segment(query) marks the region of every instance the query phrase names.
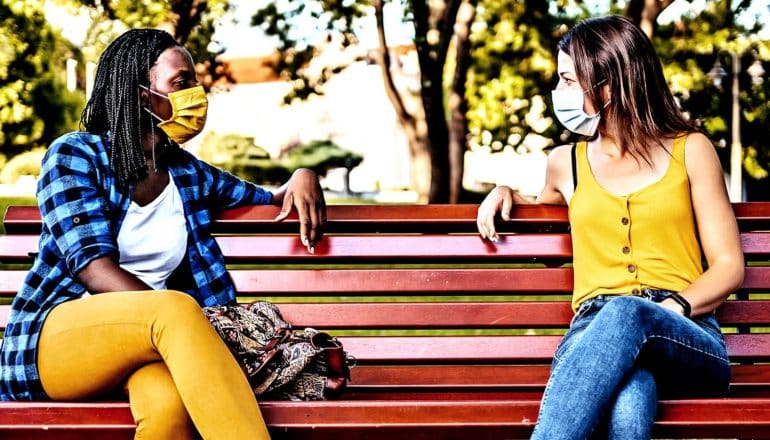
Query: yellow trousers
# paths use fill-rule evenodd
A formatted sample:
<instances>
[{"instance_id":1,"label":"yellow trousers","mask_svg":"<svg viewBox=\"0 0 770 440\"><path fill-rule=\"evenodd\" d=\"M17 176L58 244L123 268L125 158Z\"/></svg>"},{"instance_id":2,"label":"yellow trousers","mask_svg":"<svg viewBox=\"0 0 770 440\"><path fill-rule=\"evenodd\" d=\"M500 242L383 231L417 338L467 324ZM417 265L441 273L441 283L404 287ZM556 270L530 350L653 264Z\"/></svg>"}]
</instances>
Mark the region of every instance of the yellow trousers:
<instances>
[{"instance_id":1,"label":"yellow trousers","mask_svg":"<svg viewBox=\"0 0 770 440\"><path fill-rule=\"evenodd\" d=\"M135 439L194 439L196 429L204 439L268 439L269 435L254 396L245 376L231 353L210 324L193 298L183 293L173 291L107 292L57 305L50 313L44 324L39 342L38 367L44 391L54 400L83 400L123 388L128 396L132 413L138 426Z\"/></svg>"}]
</instances>

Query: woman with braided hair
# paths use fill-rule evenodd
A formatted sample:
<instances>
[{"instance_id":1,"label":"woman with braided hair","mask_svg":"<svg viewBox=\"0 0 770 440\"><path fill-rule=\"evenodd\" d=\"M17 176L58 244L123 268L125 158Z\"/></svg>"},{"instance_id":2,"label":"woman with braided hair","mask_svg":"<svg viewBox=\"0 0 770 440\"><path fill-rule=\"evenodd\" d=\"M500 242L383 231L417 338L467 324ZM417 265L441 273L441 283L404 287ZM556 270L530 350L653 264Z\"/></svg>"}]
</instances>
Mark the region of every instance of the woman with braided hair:
<instances>
[{"instance_id":1,"label":"woman with braided hair","mask_svg":"<svg viewBox=\"0 0 770 440\"><path fill-rule=\"evenodd\" d=\"M196 159L178 146L199 133L205 123L207 103L204 91L197 83L192 56L166 32L141 28L124 33L105 50L99 62L94 90L81 118L85 131L66 134L53 142L44 158L37 193L43 223L40 251L13 305L0 354L0 400L84 400L123 391L127 396L137 425L136 438L161 439L195 438L196 432L206 439L249 439L270 438L244 373L199 308L236 302L234 287L225 268L223 254L208 231L214 215L221 210L244 204L274 204L283 206L276 220L283 220L294 207L299 214L301 240L310 253L321 236L325 217L324 198L315 173L300 169L274 194Z\"/></svg>"}]
</instances>

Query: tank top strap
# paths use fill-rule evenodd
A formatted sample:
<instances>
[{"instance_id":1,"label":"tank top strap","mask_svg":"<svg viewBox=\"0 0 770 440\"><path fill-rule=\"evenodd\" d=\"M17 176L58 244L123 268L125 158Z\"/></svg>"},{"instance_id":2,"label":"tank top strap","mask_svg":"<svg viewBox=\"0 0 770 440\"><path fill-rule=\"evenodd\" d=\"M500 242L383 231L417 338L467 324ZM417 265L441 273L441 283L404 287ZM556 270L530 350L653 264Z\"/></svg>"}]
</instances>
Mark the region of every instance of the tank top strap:
<instances>
[{"instance_id":1,"label":"tank top strap","mask_svg":"<svg viewBox=\"0 0 770 440\"><path fill-rule=\"evenodd\" d=\"M581 183L586 182L593 182L593 174L589 165L587 155L587 142L581 141L576 144L575 150L576 156L576 164L577 182Z\"/></svg>"},{"instance_id":2,"label":"tank top strap","mask_svg":"<svg viewBox=\"0 0 770 440\"><path fill-rule=\"evenodd\" d=\"M671 153L673 158L678 162L684 165L685 151L685 145L688 134L686 133L682 133L677 136L674 140Z\"/></svg>"}]
</instances>

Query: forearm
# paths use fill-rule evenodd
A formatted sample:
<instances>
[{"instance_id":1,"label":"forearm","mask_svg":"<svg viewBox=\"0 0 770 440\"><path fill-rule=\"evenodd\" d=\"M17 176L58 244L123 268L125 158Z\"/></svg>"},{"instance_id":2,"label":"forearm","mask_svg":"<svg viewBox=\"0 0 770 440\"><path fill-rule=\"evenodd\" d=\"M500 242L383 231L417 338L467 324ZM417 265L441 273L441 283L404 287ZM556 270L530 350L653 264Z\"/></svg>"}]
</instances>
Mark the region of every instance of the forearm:
<instances>
[{"instance_id":1,"label":"forearm","mask_svg":"<svg viewBox=\"0 0 770 440\"><path fill-rule=\"evenodd\" d=\"M711 312L717 308L727 297L741 286L744 276L744 267L742 259L736 258L717 262L711 266L687 288L680 292L680 296L690 303L691 309L690 316L697 316ZM674 300L668 300L669 305Z\"/></svg>"},{"instance_id":2,"label":"forearm","mask_svg":"<svg viewBox=\"0 0 770 440\"><path fill-rule=\"evenodd\" d=\"M118 291L128 291L151 290L151 288L145 284L134 275L122 269L119 264L109 257L102 257L92 261L81 271L77 275L78 280L84 285L89 293L94 294Z\"/></svg>"}]
</instances>

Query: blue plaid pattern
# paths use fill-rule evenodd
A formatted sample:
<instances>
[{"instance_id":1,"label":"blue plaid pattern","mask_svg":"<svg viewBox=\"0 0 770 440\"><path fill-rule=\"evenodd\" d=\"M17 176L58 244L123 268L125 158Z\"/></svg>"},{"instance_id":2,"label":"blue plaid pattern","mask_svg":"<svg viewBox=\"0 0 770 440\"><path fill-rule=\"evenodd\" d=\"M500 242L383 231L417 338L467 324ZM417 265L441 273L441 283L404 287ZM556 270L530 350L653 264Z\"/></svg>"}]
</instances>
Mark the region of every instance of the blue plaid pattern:
<instances>
[{"instance_id":1,"label":"blue plaid pattern","mask_svg":"<svg viewBox=\"0 0 770 440\"><path fill-rule=\"evenodd\" d=\"M65 134L51 144L44 158L37 190L37 196L43 222L39 245L40 251L23 285L14 300L0 351L0 400L48 400L41 385L36 364L38 339L44 321L49 311L60 303L81 297L86 291L75 275L94 259L119 254L115 239L130 202L131 189L119 189L109 166L109 142L101 136L82 132ZM169 171L176 184L183 202L189 236L187 255L196 288L188 292L202 306L222 305L235 301L235 289L226 269L222 252L209 232L213 217L222 210L244 204L270 204L272 193L200 161L190 154L182 150L169 165Z\"/></svg>"}]
</instances>

